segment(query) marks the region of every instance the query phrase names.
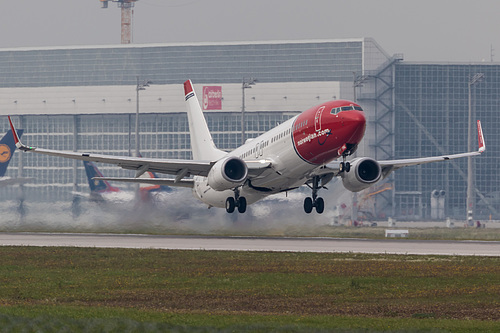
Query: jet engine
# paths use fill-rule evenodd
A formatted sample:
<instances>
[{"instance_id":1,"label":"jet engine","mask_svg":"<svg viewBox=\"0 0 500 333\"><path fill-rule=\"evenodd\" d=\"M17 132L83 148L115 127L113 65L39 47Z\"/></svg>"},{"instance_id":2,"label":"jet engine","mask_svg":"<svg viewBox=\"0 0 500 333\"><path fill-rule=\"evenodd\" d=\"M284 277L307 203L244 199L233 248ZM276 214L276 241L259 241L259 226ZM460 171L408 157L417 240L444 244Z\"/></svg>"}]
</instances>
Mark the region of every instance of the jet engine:
<instances>
[{"instance_id":1,"label":"jet engine","mask_svg":"<svg viewBox=\"0 0 500 333\"><path fill-rule=\"evenodd\" d=\"M210 187L217 191L222 191L226 190L231 189L244 183L247 177L248 173L248 168L245 162L239 158L234 156L231 156L220 160L216 162L210 170L208 176L207 182Z\"/></svg>"},{"instance_id":2,"label":"jet engine","mask_svg":"<svg viewBox=\"0 0 500 333\"><path fill-rule=\"evenodd\" d=\"M360 158L352 160L350 163L351 165L349 172L343 172L341 175L344 187L350 191L354 192L358 192L367 188L371 186L381 179L382 174L382 170L380 164L376 160L369 158Z\"/></svg>"}]
</instances>

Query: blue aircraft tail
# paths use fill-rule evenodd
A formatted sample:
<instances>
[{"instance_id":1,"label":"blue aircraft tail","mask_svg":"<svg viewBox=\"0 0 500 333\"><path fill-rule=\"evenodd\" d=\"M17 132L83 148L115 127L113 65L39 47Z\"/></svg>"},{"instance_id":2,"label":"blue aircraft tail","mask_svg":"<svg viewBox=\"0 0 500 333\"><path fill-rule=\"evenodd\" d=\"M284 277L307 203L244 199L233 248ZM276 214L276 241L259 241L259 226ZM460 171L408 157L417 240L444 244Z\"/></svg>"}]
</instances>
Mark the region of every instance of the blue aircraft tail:
<instances>
[{"instance_id":1,"label":"blue aircraft tail","mask_svg":"<svg viewBox=\"0 0 500 333\"><path fill-rule=\"evenodd\" d=\"M101 180L94 180L93 177L103 177L102 173L98 169L96 165L92 162L84 161L84 165L87 176L90 189L92 193L119 192L119 189L110 185L109 182Z\"/></svg>"},{"instance_id":2,"label":"blue aircraft tail","mask_svg":"<svg viewBox=\"0 0 500 333\"><path fill-rule=\"evenodd\" d=\"M5 176L6 171L16 149L15 143L14 141L14 137L11 130L8 131L3 137L0 141L0 177ZM19 137L22 137L23 129L18 129L17 132Z\"/></svg>"}]
</instances>

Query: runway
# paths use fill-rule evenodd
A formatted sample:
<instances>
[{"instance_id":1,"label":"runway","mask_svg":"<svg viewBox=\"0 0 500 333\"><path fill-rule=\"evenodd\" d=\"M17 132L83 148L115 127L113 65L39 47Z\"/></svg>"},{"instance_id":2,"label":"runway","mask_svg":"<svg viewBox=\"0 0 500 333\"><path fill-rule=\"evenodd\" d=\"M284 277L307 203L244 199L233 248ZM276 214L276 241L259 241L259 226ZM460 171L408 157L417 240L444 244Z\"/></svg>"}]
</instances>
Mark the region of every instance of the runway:
<instances>
[{"instance_id":1,"label":"runway","mask_svg":"<svg viewBox=\"0 0 500 333\"><path fill-rule=\"evenodd\" d=\"M259 251L304 252L344 252L431 255L500 256L500 242L472 241L429 241L398 239L376 240L360 239L321 238L309 237L305 238L271 237L235 237L189 236L128 235L116 234L80 234L58 233L0 233L0 246L25 246L60 247L65 246L76 247L120 248L155 249L204 250Z\"/></svg>"}]
</instances>

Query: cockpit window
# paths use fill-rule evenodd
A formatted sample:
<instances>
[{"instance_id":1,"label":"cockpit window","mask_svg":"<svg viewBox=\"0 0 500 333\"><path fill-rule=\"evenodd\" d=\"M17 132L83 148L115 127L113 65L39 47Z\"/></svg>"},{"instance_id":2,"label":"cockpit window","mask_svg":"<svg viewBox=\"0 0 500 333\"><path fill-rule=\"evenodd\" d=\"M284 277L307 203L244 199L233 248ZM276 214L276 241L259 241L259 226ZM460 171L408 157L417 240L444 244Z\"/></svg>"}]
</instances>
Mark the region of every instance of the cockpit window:
<instances>
[{"instance_id":1,"label":"cockpit window","mask_svg":"<svg viewBox=\"0 0 500 333\"><path fill-rule=\"evenodd\" d=\"M341 107L333 108L330 113L335 115L342 111L349 111L354 110L363 111L363 110L361 107L357 106L350 105L352 106L345 106Z\"/></svg>"}]
</instances>

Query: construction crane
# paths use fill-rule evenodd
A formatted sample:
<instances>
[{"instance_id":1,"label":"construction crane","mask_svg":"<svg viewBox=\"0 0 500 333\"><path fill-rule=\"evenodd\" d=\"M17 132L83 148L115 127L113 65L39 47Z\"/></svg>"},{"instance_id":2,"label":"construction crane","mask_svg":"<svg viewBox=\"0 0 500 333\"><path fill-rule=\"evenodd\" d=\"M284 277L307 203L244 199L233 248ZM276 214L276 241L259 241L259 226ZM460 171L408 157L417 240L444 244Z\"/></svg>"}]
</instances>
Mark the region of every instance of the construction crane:
<instances>
[{"instance_id":1,"label":"construction crane","mask_svg":"<svg viewBox=\"0 0 500 333\"><path fill-rule=\"evenodd\" d=\"M108 8L108 2L116 2L119 8L121 8L121 44L130 44L131 40L132 32L131 34L132 25L133 11L132 9L138 0L100 0L101 4L101 8Z\"/></svg>"}]
</instances>

